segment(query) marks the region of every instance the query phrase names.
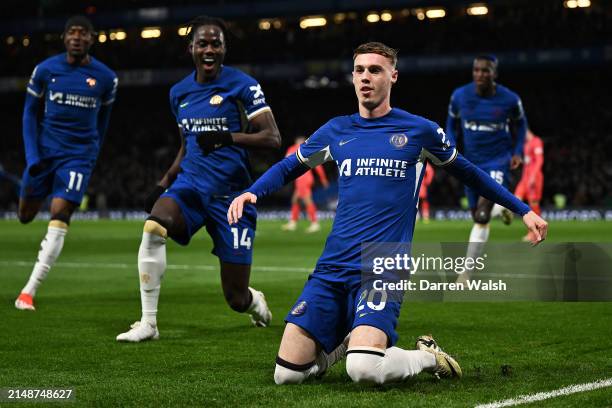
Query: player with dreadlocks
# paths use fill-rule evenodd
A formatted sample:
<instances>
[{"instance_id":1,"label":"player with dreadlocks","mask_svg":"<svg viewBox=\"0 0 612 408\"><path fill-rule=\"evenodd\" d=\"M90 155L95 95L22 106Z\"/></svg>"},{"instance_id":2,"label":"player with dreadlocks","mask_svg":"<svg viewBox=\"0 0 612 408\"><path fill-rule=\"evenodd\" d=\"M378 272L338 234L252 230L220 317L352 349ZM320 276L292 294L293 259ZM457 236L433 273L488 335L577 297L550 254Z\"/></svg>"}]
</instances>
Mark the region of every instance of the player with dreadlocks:
<instances>
[{"instance_id":1,"label":"player with dreadlocks","mask_svg":"<svg viewBox=\"0 0 612 408\"><path fill-rule=\"evenodd\" d=\"M141 320L133 324L130 330L117 336L117 341L136 342L159 338L156 315L162 277L166 268L166 240L168 236L181 245L187 245L192 237L200 228L205 227L214 242L212 253L219 258L222 288L228 305L237 312L249 314L254 325L264 327L270 324L271 314L262 292L249 288L249 281L256 224L256 209L250 205L246 210L246 215L237 225L228 226L226 219L226 211L233 198L251 183L247 146L280 148L280 135L271 110L257 81L239 70L223 64L227 49L227 29L224 20L201 15L189 24L189 51L196 69L170 89L170 105L181 135L181 145L174 162L147 199L144 207L150 215L145 222L138 258L142 312Z\"/></svg>"}]
</instances>

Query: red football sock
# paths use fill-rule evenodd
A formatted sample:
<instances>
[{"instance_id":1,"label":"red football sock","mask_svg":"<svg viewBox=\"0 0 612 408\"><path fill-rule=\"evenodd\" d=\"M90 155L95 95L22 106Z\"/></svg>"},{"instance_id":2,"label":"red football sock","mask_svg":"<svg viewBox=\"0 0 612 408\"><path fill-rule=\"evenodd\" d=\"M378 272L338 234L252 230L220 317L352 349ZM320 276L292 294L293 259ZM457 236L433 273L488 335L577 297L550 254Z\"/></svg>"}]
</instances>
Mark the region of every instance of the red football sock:
<instances>
[{"instance_id":1,"label":"red football sock","mask_svg":"<svg viewBox=\"0 0 612 408\"><path fill-rule=\"evenodd\" d=\"M296 204L292 204L291 211L291 220L297 222L298 218L299 220L300 211L300 207L298 203L294 203Z\"/></svg>"},{"instance_id":2,"label":"red football sock","mask_svg":"<svg viewBox=\"0 0 612 408\"><path fill-rule=\"evenodd\" d=\"M307 205L306 210L309 218L312 223L313 221L313 223L317 221L316 208L315 204L314 203L310 203L312 204Z\"/></svg>"},{"instance_id":3,"label":"red football sock","mask_svg":"<svg viewBox=\"0 0 612 408\"><path fill-rule=\"evenodd\" d=\"M422 215L424 219L429 219L430 215L430 211L429 210L430 208L428 200L422 200L421 203L421 209Z\"/></svg>"},{"instance_id":4,"label":"red football sock","mask_svg":"<svg viewBox=\"0 0 612 408\"><path fill-rule=\"evenodd\" d=\"M538 215L541 215L541 209L539 203L537 204L533 204L531 207L534 212Z\"/></svg>"}]
</instances>

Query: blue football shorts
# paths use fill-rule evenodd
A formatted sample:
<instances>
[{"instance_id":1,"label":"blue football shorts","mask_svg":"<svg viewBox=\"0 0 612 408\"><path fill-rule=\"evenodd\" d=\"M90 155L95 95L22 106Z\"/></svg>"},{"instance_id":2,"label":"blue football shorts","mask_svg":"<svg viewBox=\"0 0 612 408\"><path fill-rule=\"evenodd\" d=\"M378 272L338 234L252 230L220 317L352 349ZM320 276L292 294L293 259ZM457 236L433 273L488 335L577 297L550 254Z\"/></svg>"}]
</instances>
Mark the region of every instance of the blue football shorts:
<instances>
[{"instance_id":1,"label":"blue football shorts","mask_svg":"<svg viewBox=\"0 0 612 408\"><path fill-rule=\"evenodd\" d=\"M487 163L481 164L476 166L489 175L499 184L507 188L509 187L510 177L510 169L509 164L500 164L498 160L497 162ZM474 210L477 206L477 203L480 196L474 190L467 186L465 186L465 193L468 200L469 208Z\"/></svg>"},{"instance_id":2,"label":"blue football shorts","mask_svg":"<svg viewBox=\"0 0 612 408\"><path fill-rule=\"evenodd\" d=\"M42 200L48 196L62 198L73 203L80 204L87 189L88 184L95 162L91 160L83 160L82 158L69 157L65 158L57 158L45 160L45 166L41 172L35 176L30 175L29 166L23 173L21 190L20 194L21 198L28 200Z\"/></svg>"},{"instance_id":3,"label":"blue football shorts","mask_svg":"<svg viewBox=\"0 0 612 408\"><path fill-rule=\"evenodd\" d=\"M396 328L401 306L401 301L388 301L386 294L382 291L375 290L369 283L362 283L359 272L343 282L326 280L315 272L308 279L300 296L284 320L288 323L292 323L300 327L314 337L327 353L333 351L355 327L363 325L375 327L383 331L387 336L387 346L392 347L398 339Z\"/></svg>"},{"instance_id":4,"label":"blue football shorts","mask_svg":"<svg viewBox=\"0 0 612 408\"><path fill-rule=\"evenodd\" d=\"M197 190L186 176L180 173L177 179L161 197L171 197L179 206L186 224L186 234L182 236L172 236L171 238L181 245L187 245L193 236L204 226L214 242L212 253L225 262L250 265L252 261L253 246L255 237L257 213L253 205L245 206L243 216L238 223L230 226L227 220L227 211L235 195L225 196L206 194Z\"/></svg>"}]
</instances>

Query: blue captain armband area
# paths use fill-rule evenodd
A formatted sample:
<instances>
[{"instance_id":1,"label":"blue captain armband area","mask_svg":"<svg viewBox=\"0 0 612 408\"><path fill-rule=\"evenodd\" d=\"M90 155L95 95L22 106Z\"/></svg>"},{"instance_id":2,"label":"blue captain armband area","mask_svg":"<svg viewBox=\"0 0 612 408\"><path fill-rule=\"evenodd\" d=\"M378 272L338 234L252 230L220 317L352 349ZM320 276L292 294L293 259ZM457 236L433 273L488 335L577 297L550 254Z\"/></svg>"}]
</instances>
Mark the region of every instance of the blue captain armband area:
<instances>
[{"instance_id":1,"label":"blue captain armband area","mask_svg":"<svg viewBox=\"0 0 612 408\"><path fill-rule=\"evenodd\" d=\"M447 171L455 176L464 183L473 189L480 195L522 216L532 209L517 198L505 188L497 183L493 178L466 159L459 153L454 161L444 167Z\"/></svg>"},{"instance_id":2,"label":"blue captain armband area","mask_svg":"<svg viewBox=\"0 0 612 408\"><path fill-rule=\"evenodd\" d=\"M245 190L252 193L259 198L278 190L284 185L294 180L311 169L299 161L296 155L290 155L270 168L249 188Z\"/></svg>"}]
</instances>

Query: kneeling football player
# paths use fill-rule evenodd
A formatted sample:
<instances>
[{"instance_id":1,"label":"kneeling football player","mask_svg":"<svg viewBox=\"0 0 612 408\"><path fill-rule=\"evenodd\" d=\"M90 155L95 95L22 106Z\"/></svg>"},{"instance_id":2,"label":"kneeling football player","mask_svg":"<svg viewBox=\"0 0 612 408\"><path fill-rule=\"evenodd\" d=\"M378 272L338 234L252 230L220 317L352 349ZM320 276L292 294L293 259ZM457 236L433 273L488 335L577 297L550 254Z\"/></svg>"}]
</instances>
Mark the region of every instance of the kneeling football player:
<instances>
[{"instance_id":1,"label":"kneeling football player","mask_svg":"<svg viewBox=\"0 0 612 408\"><path fill-rule=\"evenodd\" d=\"M380 43L368 43L360 46L354 52L353 82L358 101L358 113L334 118L320 128L292 155L273 166L254 184L232 202L227 215L230 226L242 218L245 207L323 162L335 160L339 167L339 202L332 230L326 242L324 250L295 305L286 318L287 322L276 361L274 379L277 384L301 383L309 377L321 375L333 364L346 355L346 370L352 381L380 384L407 379L425 370L439 377L460 377L462 372L456 360L442 350L430 335L417 338L416 350L406 350L395 346L398 336L395 330L400 310L400 302L382 302L374 307L364 300L371 288L361 285L361 243L405 243L411 241L416 217L419 187L427 160L446 169L484 196L520 214L527 228L534 233L534 244L545 239L548 224L482 171L458 154L454 144L436 123L390 106L390 91L398 76L396 51Z\"/></svg>"}]
</instances>

